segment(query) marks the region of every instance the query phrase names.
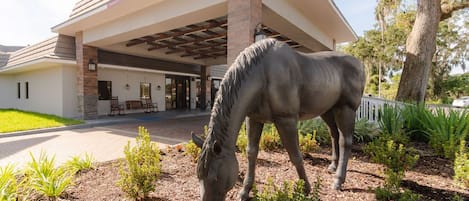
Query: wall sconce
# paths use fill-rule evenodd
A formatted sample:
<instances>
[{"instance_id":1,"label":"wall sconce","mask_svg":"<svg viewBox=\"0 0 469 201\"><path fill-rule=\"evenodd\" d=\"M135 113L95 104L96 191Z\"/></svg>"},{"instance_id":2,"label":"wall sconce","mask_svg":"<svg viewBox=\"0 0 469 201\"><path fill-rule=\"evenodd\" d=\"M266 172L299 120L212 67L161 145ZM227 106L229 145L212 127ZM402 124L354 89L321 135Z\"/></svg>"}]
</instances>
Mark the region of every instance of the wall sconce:
<instances>
[{"instance_id":1,"label":"wall sconce","mask_svg":"<svg viewBox=\"0 0 469 201\"><path fill-rule=\"evenodd\" d=\"M207 81L211 81L212 79L212 77L211 76L207 76Z\"/></svg>"},{"instance_id":2,"label":"wall sconce","mask_svg":"<svg viewBox=\"0 0 469 201\"><path fill-rule=\"evenodd\" d=\"M160 89L161 91L161 86L159 84L157 87L158 92Z\"/></svg>"},{"instance_id":3,"label":"wall sconce","mask_svg":"<svg viewBox=\"0 0 469 201\"><path fill-rule=\"evenodd\" d=\"M96 71L97 65L92 59L89 59L88 66L88 70L91 71Z\"/></svg>"},{"instance_id":4,"label":"wall sconce","mask_svg":"<svg viewBox=\"0 0 469 201\"><path fill-rule=\"evenodd\" d=\"M126 84L125 87L125 89L129 90L130 89L130 85L128 84Z\"/></svg>"}]
</instances>

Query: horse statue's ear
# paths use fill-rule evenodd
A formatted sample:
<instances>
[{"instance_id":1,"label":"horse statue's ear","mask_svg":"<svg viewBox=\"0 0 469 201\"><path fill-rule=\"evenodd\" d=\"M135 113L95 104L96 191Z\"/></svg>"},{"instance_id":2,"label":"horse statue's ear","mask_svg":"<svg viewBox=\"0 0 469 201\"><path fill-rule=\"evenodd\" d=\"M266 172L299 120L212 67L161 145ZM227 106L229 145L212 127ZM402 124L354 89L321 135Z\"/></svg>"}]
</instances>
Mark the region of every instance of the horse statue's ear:
<instances>
[{"instance_id":1,"label":"horse statue's ear","mask_svg":"<svg viewBox=\"0 0 469 201\"><path fill-rule=\"evenodd\" d=\"M204 142L200 137L196 136L194 132L192 130L191 132L191 136L192 140L196 146L199 146L197 147L202 148Z\"/></svg>"},{"instance_id":2,"label":"horse statue's ear","mask_svg":"<svg viewBox=\"0 0 469 201\"><path fill-rule=\"evenodd\" d=\"M213 153L218 154L216 155L220 154L222 149L221 150L221 146L219 142L215 140L215 141L212 146L212 149Z\"/></svg>"}]
</instances>

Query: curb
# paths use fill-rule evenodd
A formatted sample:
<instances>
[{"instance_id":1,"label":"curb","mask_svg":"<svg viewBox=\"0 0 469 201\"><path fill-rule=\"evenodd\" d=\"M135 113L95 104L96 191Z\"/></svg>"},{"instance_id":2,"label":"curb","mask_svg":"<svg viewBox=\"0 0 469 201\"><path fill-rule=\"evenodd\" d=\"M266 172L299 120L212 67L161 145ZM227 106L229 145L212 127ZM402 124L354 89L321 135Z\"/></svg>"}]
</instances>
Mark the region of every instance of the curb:
<instances>
[{"instance_id":1,"label":"curb","mask_svg":"<svg viewBox=\"0 0 469 201\"><path fill-rule=\"evenodd\" d=\"M105 121L106 120L101 121L97 120L97 122L86 122L82 124L68 126L64 126L51 128L47 128L31 130L14 132L0 134L0 138L4 138L22 136L30 135L39 134L50 132L55 132L69 130L82 129L111 125L122 123L132 123L145 122L144 120L140 120L135 118L126 118L124 119ZM186 114L178 115L170 117L161 117L156 121L176 119L193 117L197 117L201 116L210 115L210 112L203 112L205 113L191 114Z\"/></svg>"}]
</instances>

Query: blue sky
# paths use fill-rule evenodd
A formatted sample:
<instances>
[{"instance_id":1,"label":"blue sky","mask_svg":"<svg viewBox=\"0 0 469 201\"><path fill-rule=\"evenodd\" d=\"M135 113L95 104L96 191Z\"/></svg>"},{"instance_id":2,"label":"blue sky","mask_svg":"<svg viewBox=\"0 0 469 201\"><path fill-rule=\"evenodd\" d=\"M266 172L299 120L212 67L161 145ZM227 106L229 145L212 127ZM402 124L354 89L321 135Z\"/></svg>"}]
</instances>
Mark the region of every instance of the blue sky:
<instances>
[{"instance_id":1,"label":"blue sky","mask_svg":"<svg viewBox=\"0 0 469 201\"><path fill-rule=\"evenodd\" d=\"M0 4L0 23L2 26L2 31L0 31L0 45L18 45L22 46L34 44L54 36L50 28L62 22L67 19L74 5L77 0L10 0L4 1ZM374 14L374 9L378 0L334 0L335 3L359 37L365 31L371 29L375 25ZM462 70L457 70L457 73L462 73Z\"/></svg>"},{"instance_id":2,"label":"blue sky","mask_svg":"<svg viewBox=\"0 0 469 201\"><path fill-rule=\"evenodd\" d=\"M54 36L50 29L52 27L67 19L72 10L74 3L78 0L11 0L0 3L1 10L0 15L0 23L4 29L0 33L0 44L5 45L30 45ZM362 35L363 31L372 28L374 23L374 8L376 4L376 0L334 0L337 5L358 35Z\"/></svg>"}]
</instances>

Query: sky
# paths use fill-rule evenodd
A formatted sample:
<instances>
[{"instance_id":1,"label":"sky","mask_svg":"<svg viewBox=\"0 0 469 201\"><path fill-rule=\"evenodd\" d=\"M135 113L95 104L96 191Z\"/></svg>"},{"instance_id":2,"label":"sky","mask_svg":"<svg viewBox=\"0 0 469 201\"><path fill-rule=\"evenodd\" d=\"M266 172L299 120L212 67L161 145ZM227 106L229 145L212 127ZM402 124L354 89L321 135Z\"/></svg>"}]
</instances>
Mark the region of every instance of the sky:
<instances>
[{"instance_id":1,"label":"sky","mask_svg":"<svg viewBox=\"0 0 469 201\"><path fill-rule=\"evenodd\" d=\"M0 24L2 24L2 31L0 31L0 45L17 45L21 46L30 45L43 41L55 35L50 28L66 20L70 14L74 5L77 0L10 0L4 1L0 4ZM371 29L374 23L374 8L376 4L376 0L335 0L335 2L357 34L362 35L364 30Z\"/></svg>"},{"instance_id":2,"label":"sky","mask_svg":"<svg viewBox=\"0 0 469 201\"><path fill-rule=\"evenodd\" d=\"M31 45L45 40L56 35L51 30L52 27L66 20L70 14L74 5L79 0L10 0L4 1L0 4L0 23L2 26L2 30L0 30L0 45L15 45L22 46ZM373 28L375 23L374 14L374 9L378 0L334 0L334 2L347 20L358 36L362 36L365 31ZM457 73L463 73L460 69Z\"/></svg>"}]
</instances>

